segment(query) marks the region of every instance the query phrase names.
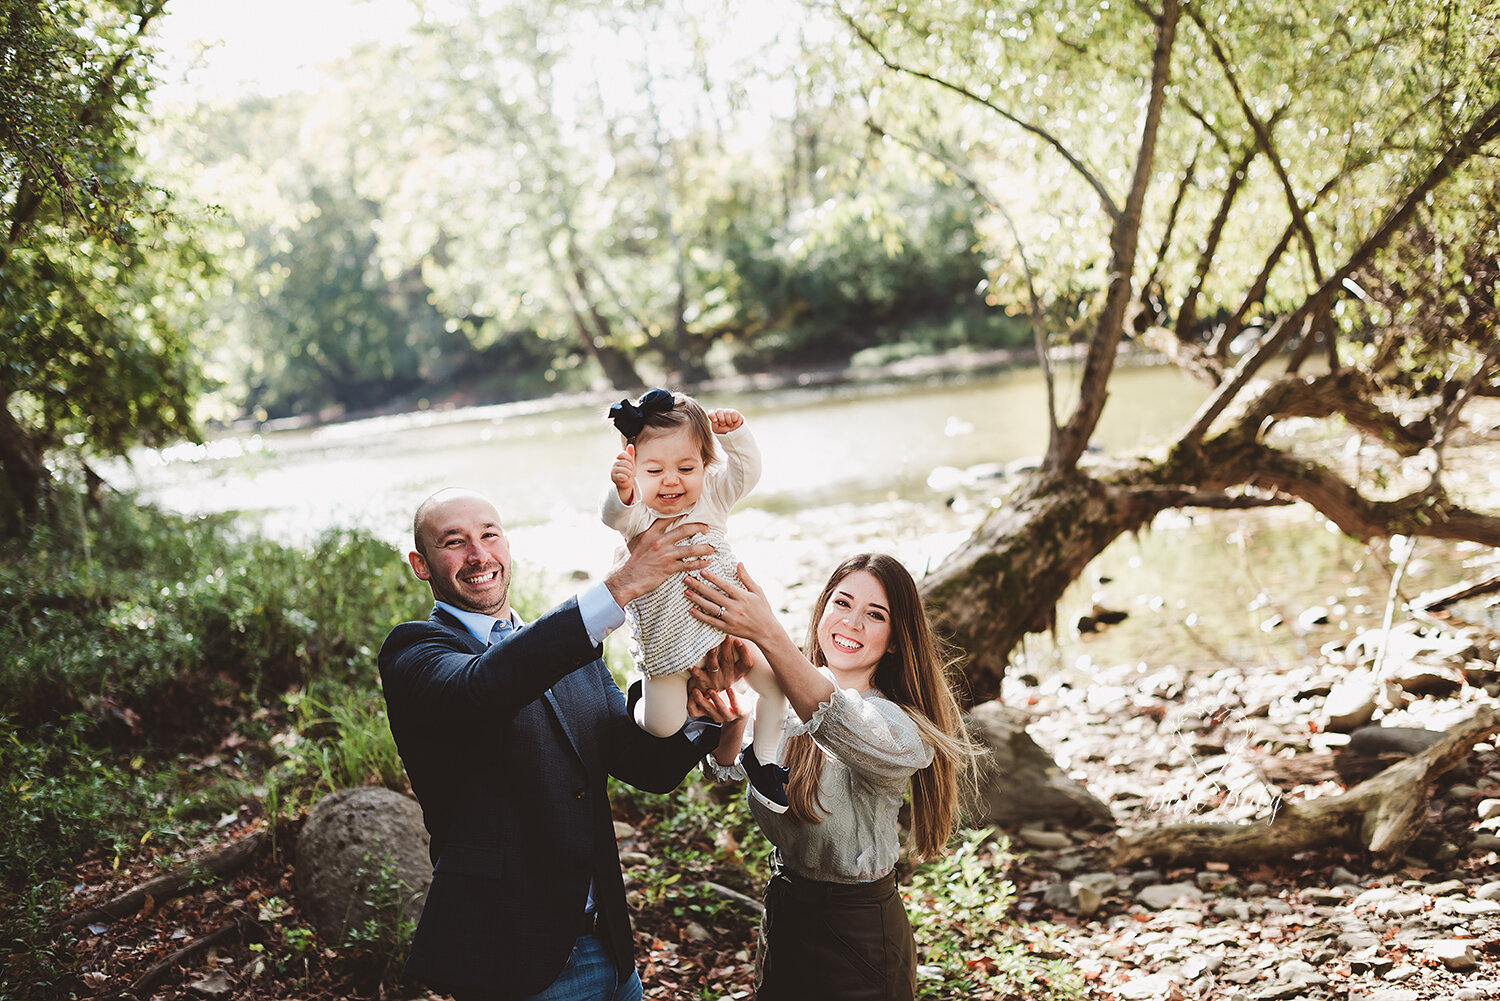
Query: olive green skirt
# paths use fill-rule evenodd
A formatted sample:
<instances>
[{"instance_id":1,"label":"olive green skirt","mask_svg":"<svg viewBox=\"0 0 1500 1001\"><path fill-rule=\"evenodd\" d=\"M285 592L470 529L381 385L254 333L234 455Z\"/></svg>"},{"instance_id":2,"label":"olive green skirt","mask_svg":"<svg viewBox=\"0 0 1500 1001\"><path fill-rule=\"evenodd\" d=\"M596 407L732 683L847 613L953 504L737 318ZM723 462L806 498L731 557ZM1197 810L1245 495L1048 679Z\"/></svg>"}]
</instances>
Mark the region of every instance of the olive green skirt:
<instances>
[{"instance_id":1,"label":"olive green skirt","mask_svg":"<svg viewBox=\"0 0 1500 1001\"><path fill-rule=\"evenodd\" d=\"M756 971L756 1001L911 1001L915 993L915 945L909 919L898 891L894 872L874 882L854 884L833 883L807 879L784 871L774 877L767 888Z\"/></svg>"}]
</instances>

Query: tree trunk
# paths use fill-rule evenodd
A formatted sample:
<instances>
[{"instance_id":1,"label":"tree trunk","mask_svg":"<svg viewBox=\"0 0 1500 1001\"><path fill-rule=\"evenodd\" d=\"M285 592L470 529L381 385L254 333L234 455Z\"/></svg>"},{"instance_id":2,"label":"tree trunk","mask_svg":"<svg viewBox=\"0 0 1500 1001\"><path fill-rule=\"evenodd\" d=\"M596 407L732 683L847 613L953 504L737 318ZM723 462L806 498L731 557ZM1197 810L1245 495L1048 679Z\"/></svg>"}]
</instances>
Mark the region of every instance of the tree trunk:
<instances>
[{"instance_id":1,"label":"tree trunk","mask_svg":"<svg viewBox=\"0 0 1500 1001\"><path fill-rule=\"evenodd\" d=\"M50 490L52 478L44 462L41 448L15 419L8 409L9 392L0 394L0 467L19 508L22 522L34 519L39 511L42 500ZM6 523L6 534L11 535L19 532L22 523L11 525Z\"/></svg>"},{"instance_id":2,"label":"tree trunk","mask_svg":"<svg viewBox=\"0 0 1500 1001\"><path fill-rule=\"evenodd\" d=\"M963 545L922 581L922 592L938 633L967 655L962 666L968 690L962 694L968 706L997 697L1010 652L1025 634L1053 627L1057 601L1086 565L1122 534L1140 529L1169 502L1161 493L1125 491L1077 470L1057 475L1039 471L1022 484Z\"/></svg>"},{"instance_id":3,"label":"tree trunk","mask_svg":"<svg viewBox=\"0 0 1500 1001\"><path fill-rule=\"evenodd\" d=\"M1468 756L1476 743L1500 731L1500 714L1487 706L1425 751L1395 764L1340 795L1286 803L1269 822L1244 824L1184 824L1167 826L1122 839L1112 850L1109 865L1118 867L1151 858L1162 864L1183 864L1209 860L1237 863L1285 861L1297 853L1316 848L1357 845L1369 851L1380 868L1395 866L1424 826L1428 793L1434 779Z\"/></svg>"}]
</instances>

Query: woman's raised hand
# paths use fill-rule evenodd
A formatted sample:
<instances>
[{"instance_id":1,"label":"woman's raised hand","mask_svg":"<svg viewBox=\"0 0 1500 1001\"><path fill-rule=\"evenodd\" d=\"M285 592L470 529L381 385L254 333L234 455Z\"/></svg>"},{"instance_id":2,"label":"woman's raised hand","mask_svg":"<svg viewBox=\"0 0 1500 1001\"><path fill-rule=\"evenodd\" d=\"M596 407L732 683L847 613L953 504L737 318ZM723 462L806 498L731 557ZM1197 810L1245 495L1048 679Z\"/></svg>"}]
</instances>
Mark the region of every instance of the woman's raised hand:
<instances>
[{"instance_id":1,"label":"woman's raised hand","mask_svg":"<svg viewBox=\"0 0 1500 1001\"><path fill-rule=\"evenodd\" d=\"M701 580L691 575L684 579L690 604L689 612L696 619L713 625L728 634L757 643L781 628L764 593L740 562L737 566L739 585L707 570L700 571Z\"/></svg>"}]
</instances>

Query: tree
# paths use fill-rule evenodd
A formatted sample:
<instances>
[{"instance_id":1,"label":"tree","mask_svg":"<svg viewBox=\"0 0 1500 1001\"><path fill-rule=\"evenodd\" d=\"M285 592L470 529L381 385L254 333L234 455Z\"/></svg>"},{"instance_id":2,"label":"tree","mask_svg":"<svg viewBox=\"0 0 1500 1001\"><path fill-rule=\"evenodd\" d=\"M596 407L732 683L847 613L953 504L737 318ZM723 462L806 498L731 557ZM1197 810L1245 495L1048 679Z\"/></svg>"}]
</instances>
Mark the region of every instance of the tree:
<instances>
[{"instance_id":1,"label":"tree","mask_svg":"<svg viewBox=\"0 0 1500 1001\"><path fill-rule=\"evenodd\" d=\"M1474 394L1494 390L1500 353L1494 326L1500 83L1493 73L1500 11L1468 0L1411 8L1355 1L1296 5L1177 0L1100 5L1062 0L1050 3L844 4L845 22L882 69L871 126L950 170L990 203L1007 267L994 283L1040 319L1054 298L1081 301L1088 323L1076 331L1085 351L1073 413L1057 415L1044 462L973 535L923 582L940 626L968 655L964 668L973 700L996 696L1010 652L1026 632L1047 629L1064 588L1108 545L1170 507L1298 502L1309 505L1345 532L1362 539L1401 535L1500 543L1500 517L1450 495L1442 475L1442 448ZM1211 387L1191 425L1157 453L1084 463L1120 345L1133 336L1159 349ZM1284 429L1293 418L1310 418L1357 438L1396 470L1386 485L1358 483L1333 459ZM1038 205L1021 206L996 194L1024 170L1045 182ZM1417 287L1443 320L1398 305L1401 293ZM1092 246L1103 267L1048 268L1041 262L1086 263ZM879 111L904 102L919 109L920 118ZM1317 350L1322 370L1303 374Z\"/></svg>"},{"instance_id":2,"label":"tree","mask_svg":"<svg viewBox=\"0 0 1500 1001\"><path fill-rule=\"evenodd\" d=\"M5 227L0 240L0 464L7 488L0 492L0 510L11 533L40 513L53 483L47 453L65 445L74 452L119 454L134 443L154 444L195 431L192 409L198 376L183 320L194 299L191 284L202 265L188 236L169 212L168 196L141 176L134 143L150 82L147 30L162 11L164 0L72 0L42 5L29 0L0 0L0 205Z\"/></svg>"},{"instance_id":3,"label":"tree","mask_svg":"<svg viewBox=\"0 0 1500 1001\"><path fill-rule=\"evenodd\" d=\"M380 207L337 181L313 184L305 199L306 210L295 224L285 221L259 250L260 258L248 277L256 288L243 290L238 299L250 321L252 340L258 345L249 377L248 408L277 416L304 414L335 406L350 412L373 408L424 385L431 369L469 357L467 342L429 302L429 291L416 267L408 267L392 279L384 277L374 226Z\"/></svg>"}]
</instances>

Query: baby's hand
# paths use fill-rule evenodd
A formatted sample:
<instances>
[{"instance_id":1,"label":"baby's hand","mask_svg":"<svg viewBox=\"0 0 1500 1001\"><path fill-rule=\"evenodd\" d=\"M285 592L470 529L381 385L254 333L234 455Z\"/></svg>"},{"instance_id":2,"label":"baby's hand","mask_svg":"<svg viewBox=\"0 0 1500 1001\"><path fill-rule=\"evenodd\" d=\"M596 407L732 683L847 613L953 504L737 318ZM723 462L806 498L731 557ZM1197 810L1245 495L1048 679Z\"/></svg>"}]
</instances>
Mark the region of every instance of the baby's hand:
<instances>
[{"instance_id":1,"label":"baby's hand","mask_svg":"<svg viewBox=\"0 0 1500 1001\"><path fill-rule=\"evenodd\" d=\"M616 458L611 469L611 479L616 489L621 503L627 505L633 504L634 498L635 472L634 449L633 445L628 445Z\"/></svg>"},{"instance_id":2,"label":"baby's hand","mask_svg":"<svg viewBox=\"0 0 1500 1001\"><path fill-rule=\"evenodd\" d=\"M723 434L734 430L744 425L744 416L736 410L727 408L714 409L709 414L712 430L716 434Z\"/></svg>"}]
</instances>

